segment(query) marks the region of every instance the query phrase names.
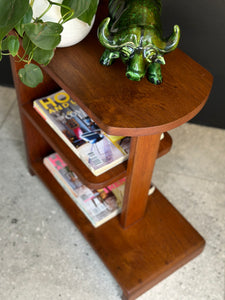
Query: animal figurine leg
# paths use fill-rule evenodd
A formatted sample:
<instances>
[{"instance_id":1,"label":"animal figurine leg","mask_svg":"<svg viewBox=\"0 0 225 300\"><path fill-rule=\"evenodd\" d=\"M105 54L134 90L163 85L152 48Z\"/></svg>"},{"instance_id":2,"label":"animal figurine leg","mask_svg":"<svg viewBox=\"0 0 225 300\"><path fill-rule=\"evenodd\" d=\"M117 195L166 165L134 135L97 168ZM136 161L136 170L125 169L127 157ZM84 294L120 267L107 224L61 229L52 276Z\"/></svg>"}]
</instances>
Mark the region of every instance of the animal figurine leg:
<instances>
[{"instance_id":1,"label":"animal figurine leg","mask_svg":"<svg viewBox=\"0 0 225 300\"><path fill-rule=\"evenodd\" d=\"M162 83L162 82L161 65L158 63L154 63L150 64L147 70L147 77L150 82L157 85Z\"/></svg>"},{"instance_id":2,"label":"animal figurine leg","mask_svg":"<svg viewBox=\"0 0 225 300\"><path fill-rule=\"evenodd\" d=\"M119 51L112 51L108 49L106 49L102 55L100 61L101 64L105 66L109 66L113 63L115 59L120 57L120 55Z\"/></svg>"}]
</instances>

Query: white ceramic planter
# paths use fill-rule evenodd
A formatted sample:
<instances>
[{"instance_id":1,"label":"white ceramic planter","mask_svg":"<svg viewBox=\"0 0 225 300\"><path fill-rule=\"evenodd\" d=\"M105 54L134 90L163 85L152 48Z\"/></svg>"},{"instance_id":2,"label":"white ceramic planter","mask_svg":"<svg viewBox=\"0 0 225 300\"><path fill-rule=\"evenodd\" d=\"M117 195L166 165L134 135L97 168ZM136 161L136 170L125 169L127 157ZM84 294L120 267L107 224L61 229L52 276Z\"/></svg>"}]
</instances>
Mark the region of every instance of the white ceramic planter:
<instances>
[{"instance_id":1,"label":"white ceramic planter","mask_svg":"<svg viewBox=\"0 0 225 300\"><path fill-rule=\"evenodd\" d=\"M93 25L95 17L94 16L91 26L90 26L86 23L76 18L71 20L70 20L64 24L63 25L63 31L61 34L61 41L59 45L56 47L66 47L71 46L78 43L85 38L90 31ZM43 21L47 21L58 22L61 18L60 7L55 5L54 4L51 8L42 18ZM48 1L46 0L35 0L33 6L33 17L36 18L40 16L45 10L48 6ZM62 0L53 0L58 3L62 3Z\"/></svg>"}]
</instances>

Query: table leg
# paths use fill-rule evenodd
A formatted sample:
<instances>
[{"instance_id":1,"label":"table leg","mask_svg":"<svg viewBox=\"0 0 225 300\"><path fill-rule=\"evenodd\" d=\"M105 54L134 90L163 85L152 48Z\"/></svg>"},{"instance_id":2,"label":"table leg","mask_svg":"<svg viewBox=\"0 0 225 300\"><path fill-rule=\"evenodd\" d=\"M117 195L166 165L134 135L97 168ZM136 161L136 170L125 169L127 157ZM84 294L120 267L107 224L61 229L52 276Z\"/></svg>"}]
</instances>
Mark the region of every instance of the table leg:
<instances>
[{"instance_id":1,"label":"table leg","mask_svg":"<svg viewBox=\"0 0 225 300\"><path fill-rule=\"evenodd\" d=\"M123 207L120 220L122 227L126 228L135 223L143 217L145 213L148 197L148 191L150 187L153 170L158 151L160 140L161 133L156 135L132 137L128 164L127 175L125 190Z\"/></svg>"}]
</instances>

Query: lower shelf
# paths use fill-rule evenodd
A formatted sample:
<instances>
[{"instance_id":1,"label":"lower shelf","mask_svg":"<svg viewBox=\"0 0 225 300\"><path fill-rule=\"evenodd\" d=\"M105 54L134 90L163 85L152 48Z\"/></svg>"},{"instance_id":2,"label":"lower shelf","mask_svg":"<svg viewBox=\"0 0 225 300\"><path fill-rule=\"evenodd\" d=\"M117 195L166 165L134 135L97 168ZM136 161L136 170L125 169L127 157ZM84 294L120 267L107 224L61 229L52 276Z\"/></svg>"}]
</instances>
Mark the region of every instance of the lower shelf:
<instances>
[{"instance_id":1,"label":"lower shelf","mask_svg":"<svg viewBox=\"0 0 225 300\"><path fill-rule=\"evenodd\" d=\"M142 220L125 230L121 227L117 216L97 229L92 226L79 209L58 184L51 174L47 172L42 163L37 163L32 166L33 170L43 181L51 191L87 240L102 260L123 290L123 299L127 299L132 300L139 296L163 279L199 254L203 249L205 244L204 240L199 234L169 202L157 189L150 198L145 216Z\"/></svg>"}]
</instances>

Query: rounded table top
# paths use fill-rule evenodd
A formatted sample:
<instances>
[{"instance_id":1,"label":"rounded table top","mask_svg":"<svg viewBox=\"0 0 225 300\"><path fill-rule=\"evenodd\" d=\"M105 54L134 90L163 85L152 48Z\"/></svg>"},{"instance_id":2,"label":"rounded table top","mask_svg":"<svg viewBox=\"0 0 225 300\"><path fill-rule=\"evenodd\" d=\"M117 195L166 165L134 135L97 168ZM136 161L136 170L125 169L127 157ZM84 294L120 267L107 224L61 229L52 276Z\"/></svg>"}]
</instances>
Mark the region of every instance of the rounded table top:
<instances>
[{"instance_id":1,"label":"rounded table top","mask_svg":"<svg viewBox=\"0 0 225 300\"><path fill-rule=\"evenodd\" d=\"M99 60L104 50L98 41L94 30L90 35L80 43L72 47L57 49L54 57L51 62L45 69L50 75L89 115L105 132L112 135L133 136L149 135L167 131L176 127L188 121L196 115L203 107L209 95L212 85L213 78L209 72L179 49L165 55L166 64L162 67L163 83L160 85L153 85L145 78L138 82L129 80L125 75L126 67L119 58L112 66L107 67L100 65Z\"/></svg>"}]
</instances>

